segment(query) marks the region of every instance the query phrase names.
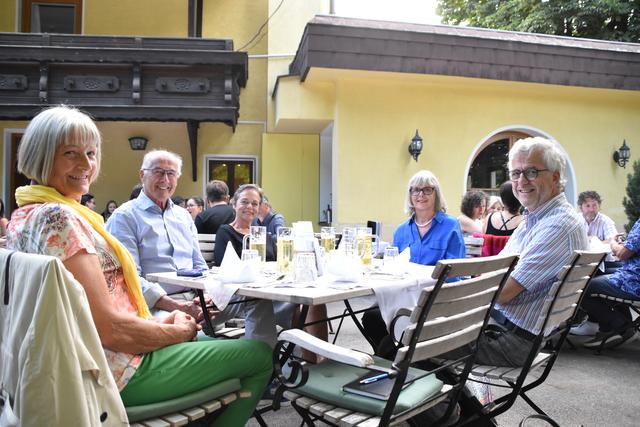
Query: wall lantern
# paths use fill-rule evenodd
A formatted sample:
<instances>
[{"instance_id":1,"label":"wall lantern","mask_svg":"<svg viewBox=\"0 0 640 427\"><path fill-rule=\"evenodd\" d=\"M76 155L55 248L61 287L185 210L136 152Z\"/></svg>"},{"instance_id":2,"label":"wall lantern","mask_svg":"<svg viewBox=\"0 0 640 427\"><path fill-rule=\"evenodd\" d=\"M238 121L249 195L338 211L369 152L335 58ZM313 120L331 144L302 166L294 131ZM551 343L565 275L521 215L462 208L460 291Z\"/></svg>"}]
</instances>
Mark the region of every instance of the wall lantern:
<instances>
[{"instance_id":1,"label":"wall lantern","mask_svg":"<svg viewBox=\"0 0 640 427\"><path fill-rule=\"evenodd\" d=\"M139 136L129 137L129 143L132 150L145 150L148 142L148 139L144 137Z\"/></svg>"},{"instance_id":2,"label":"wall lantern","mask_svg":"<svg viewBox=\"0 0 640 427\"><path fill-rule=\"evenodd\" d=\"M630 156L630 148L626 144L626 140L623 140L623 144L618 150L613 152L613 160L621 167L626 168L626 165L629 160Z\"/></svg>"},{"instance_id":3,"label":"wall lantern","mask_svg":"<svg viewBox=\"0 0 640 427\"><path fill-rule=\"evenodd\" d=\"M412 139L408 149L409 152L417 163L418 157L421 153L423 146L423 140L418 133L418 132L417 128L416 131L415 135Z\"/></svg>"}]
</instances>

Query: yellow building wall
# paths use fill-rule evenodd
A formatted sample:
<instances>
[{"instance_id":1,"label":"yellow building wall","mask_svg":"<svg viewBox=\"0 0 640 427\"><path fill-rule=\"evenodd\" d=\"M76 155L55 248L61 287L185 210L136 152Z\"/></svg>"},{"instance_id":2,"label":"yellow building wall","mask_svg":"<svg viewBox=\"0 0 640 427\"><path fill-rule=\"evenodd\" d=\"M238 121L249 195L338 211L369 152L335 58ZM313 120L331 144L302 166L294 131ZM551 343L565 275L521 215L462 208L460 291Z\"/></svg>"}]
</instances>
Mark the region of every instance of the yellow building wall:
<instances>
[{"instance_id":1,"label":"yellow building wall","mask_svg":"<svg viewBox=\"0 0 640 427\"><path fill-rule=\"evenodd\" d=\"M318 192L319 184L319 137L315 135L283 134L264 134L262 146L262 162L263 166L262 185L275 210L283 214L287 223L303 220L318 222L319 200Z\"/></svg>"},{"instance_id":2,"label":"yellow building wall","mask_svg":"<svg viewBox=\"0 0 640 427\"><path fill-rule=\"evenodd\" d=\"M17 28L16 23L16 0L0 0L0 32L15 32Z\"/></svg>"},{"instance_id":3,"label":"yellow building wall","mask_svg":"<svg viewBox=\"0 0 640 427\"><path fill-rule=\"evenodd\" d=\"M340 224L360 223L373 218L383 221L387 231L405 219L403 208L404 193L408 179L419 169L430 169L440 179L448 205L448 212L457 216L466 180L466 168L476 149L488 135L501 128L518 127L548 135L560 143L567 152L575 172L577 192L594 188L604 197L603 210L615 220L619 227L627 221L621 203L625 190L627 169L621 169L611 161L612 152L626 139L634 159L640 151L640 141L634 136L640 133L640 94L634 92L545 85L438 76L414 76L395 74L321 70L310 74L303 86L307 89L318 83L333 83L336 87L334 114L334 172L336 176L333 193L335 221ZM424 139L424 149L417 163L410 157L407 148L416 128ZM318 109L307 108L302 111L291 111L289 118L278 115L278 120L307 120L317 118L309 113ZM324 104L327 96L320 90L314 99L312 90L306 92L304 102Z\"/></svg>"},{"instance_id":4,"label":"yellow building wall","mask_svg":"<svg viewBox=\"0 0 640 427\"><path fill-rule=\"evenodd\" d=\"M186 37L188 33L188 2L171 0L140 0L124 2L120 0L84 0L83 7L83 34L104 35L123 35L169 37Z\"/></svg>"}]
</instances>

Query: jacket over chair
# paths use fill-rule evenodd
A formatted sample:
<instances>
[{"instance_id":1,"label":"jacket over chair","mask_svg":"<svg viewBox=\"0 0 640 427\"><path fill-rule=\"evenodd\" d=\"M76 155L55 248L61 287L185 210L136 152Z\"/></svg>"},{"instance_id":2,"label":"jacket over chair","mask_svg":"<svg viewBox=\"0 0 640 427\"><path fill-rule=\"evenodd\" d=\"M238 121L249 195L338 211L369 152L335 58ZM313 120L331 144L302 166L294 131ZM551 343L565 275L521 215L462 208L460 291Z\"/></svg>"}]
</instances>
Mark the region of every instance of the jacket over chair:
<instances>
[{"instance_id":1,"label":"jacket over chair","mask_svg":"<svg viewBox=\"0 0 640 427\"><path fill-rule=\"evenodd\" d=\"M28 254L0 249L0 277L3 300L0 306L0 322L2 329L0 340L0 384L8 396L10 404L21 425L30 426L61 425L110 426L128 425L126 413L95 328L84 290L56 257Z\"/></svg>"},{"instance_id":2,"label":"jacket over chair","mask_svg":"<svg viewBox=\"0 0 640 427\"><path fill-rule=\"evenodd\" d=\"M457 395L465 381L475 356L475 343L486 324L497 294L515 264L516 256L493 257L439 261L432 275L437 279L435 286L422 290L417 305L408 310L409 322L400 340L401 345L393 362L330 344L295 329L283 331L274 350L274 363L281 383L277 393L283 393L309 426L319 419L331 425L387 426L399 423L429 409L449 397L448 409L441 419L446 419L451 413L457 400ZM444 384L435 375L442 367L430 371L410 367L410 364L436 356L464 345L472 345L474 352L454 362L464 364L466 368L453 384ZM321 364L310 365L305 362L289 361L293 368L288 378L283 375L280 368L280 350L291 342L329 359ZM342 386L355 381L355 388L360 391L359 378L384 373L389 396L376 398L351 391L344 391ZM450 277L465 276L462 281L446 282Z\"/></svg>"}]
</instances>

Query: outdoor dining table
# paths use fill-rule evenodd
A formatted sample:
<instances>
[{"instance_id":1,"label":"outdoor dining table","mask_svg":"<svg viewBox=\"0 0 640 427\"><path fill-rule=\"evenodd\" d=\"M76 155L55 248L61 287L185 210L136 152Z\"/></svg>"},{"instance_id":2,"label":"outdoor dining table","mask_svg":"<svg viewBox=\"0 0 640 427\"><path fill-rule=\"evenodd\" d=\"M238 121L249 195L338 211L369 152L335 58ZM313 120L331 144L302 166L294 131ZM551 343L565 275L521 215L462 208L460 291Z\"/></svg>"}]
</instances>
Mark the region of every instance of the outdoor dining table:
<instances>
[{"instance_id":1,"label":"outdoor dining table","mask_svg":"<svg viewBox=\"0 0 640 427\"><path fill-rule=\"evenodd\" d=\"M360 297L375 295L383 318L388 326L397 308L411 308L416 305L421 289L435 285L435 280L431 276L434 267L408 263L403 264L400 273L391 274L382 269L382 260L373 260L372 265L364 271L360 280L356 282L344 282L332 280L329 274L319 277L313 282L301 284L288 281L277 275L275 262L267 262L259 280L250 283L224 284L217 279L217 270L214 268L200 277L182 277L173 272L152 273L146 276L147 280L162 284L177 285L193 289L199 296L202 306L205 306L204 290L206 291L218 308L223 309L233 295L242 297L285 302L302 305L301 322L302 326L309 306L325 304L342 301L359 329L364 333L351 308L348 300ZM208 310L204 310L205 320L205 333L212 334L213 328ZM225 301L218 299L223 297Z\"/></svg>"}]
</instances>

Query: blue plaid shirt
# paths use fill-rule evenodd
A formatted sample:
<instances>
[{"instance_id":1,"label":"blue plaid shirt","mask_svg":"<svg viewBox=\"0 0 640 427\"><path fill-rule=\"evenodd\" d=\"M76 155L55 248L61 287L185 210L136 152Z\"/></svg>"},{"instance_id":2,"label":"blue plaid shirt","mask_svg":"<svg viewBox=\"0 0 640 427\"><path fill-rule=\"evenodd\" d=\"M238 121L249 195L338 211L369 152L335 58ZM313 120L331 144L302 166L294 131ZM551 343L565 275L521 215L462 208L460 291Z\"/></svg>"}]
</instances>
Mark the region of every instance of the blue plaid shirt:
<instances>
[{"instance_id":1,"label":"blue plaid shirt","mask_svg":"<svg viewBox=\"0 0 640 427\"><path fill-rule=\"evenodd\" d=\"M539 333L541 327L537 323L546 297L564 265L569 263L575 250L588 250L588 240L585 228L574 208L567 201L565 195L561 193L532 212L525 209L523 221L513 234L501 254L520 254L520 260L510 275L525 289L506 304L497 304L496 308L510 321L519 327L535 334Z\"/></svg>"},{"instance_id":2,"label":"blue plaid shirt","mask_svg":"<svg viewBox=\"0 0 640 427\"><path fill-rule=\"evenodd\" d=\"M635 253L632 257L625 261L623 265L612 274L608 279L613 284L618 288L626 292L640 297L640 220L637 220L629 233L624 245L629 250Z\"/></svg>"}]
</instances>

